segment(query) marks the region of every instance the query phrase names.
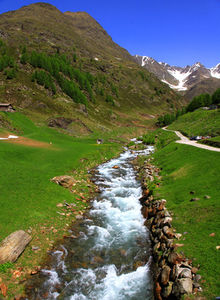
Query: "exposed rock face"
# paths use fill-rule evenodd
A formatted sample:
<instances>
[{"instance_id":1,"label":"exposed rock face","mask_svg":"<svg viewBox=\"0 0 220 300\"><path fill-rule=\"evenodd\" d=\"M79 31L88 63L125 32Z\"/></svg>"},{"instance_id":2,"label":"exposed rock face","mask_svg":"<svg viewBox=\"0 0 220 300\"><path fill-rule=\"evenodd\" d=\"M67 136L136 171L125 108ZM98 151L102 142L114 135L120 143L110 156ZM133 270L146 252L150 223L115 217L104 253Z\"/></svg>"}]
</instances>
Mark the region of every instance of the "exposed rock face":
<instances>
[{"instance_id":1,"label":"exposed rock face","mask_svg":"<svg viewBox=\"0 0 220 300\"><path fill-rule=\"evenodd\" d=\"M167 84L173 89L177 91L185 92L191 89L195 88L198 90L197 86L203 90L199 93L211 92L211 93L219 87L220 87L220 64L218 64L214 67L210 69L198 62L191 66L182 67L174 66L170 66L168 63L158 62L152 58L147 56L143 56L135 55L134 57L138 64L145 68L149 71L153 73L162 81ZM196 94L192 90L191 94Z\"/></svg>"},{"instance_id":2,"label":"exposed rock face","mask_svg":"<svg viewBox=\"0 0 220 300\"><path fill-rule=\"evenodd\" d=\"M2 241L0 245L0 264L2 264L8 262L15 262L24 250L31 240L31 236L22 230L20 230L11 234Z\"/></svg>"},{"instance_id":3,"label":"exposed rock face","mask_svg":"<svg viewBox=\"0 0 220 300\"><path fill-rule=\"evenodd\" d=\"M57 117L59 118L54 118L50 120L49 119L48 126L51 127L56 127L60 128L67 129L68 125L72 123L73 121L72 119L61 117Z\"/></svg>"}]
</instances>

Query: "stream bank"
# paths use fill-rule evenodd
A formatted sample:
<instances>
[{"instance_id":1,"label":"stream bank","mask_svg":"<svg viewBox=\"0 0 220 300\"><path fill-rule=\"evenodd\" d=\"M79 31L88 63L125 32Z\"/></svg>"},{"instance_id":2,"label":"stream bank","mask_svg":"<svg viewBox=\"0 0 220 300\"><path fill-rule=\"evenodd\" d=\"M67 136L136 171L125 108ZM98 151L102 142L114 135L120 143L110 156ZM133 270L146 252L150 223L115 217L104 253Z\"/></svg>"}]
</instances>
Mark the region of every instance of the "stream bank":
<instances>
[{"instance_id":1,"label":"stream bank","mask_svg":"<svg viewBox=\"0 0 220 300\"><path fill-rule=\"evenodd\" d=\"M155 298L159 300L166 299L180 299L184 295L188 295L192 294L197 295L202 289L199 283L201 277L198 273L198 268L192 266L192 261L186 258L181 251L181 255L176 249L184 245L176 242L183 235L175 232L177 231L172 227L172 217L166 208L166 199L154 199L152 187L158 185L159 172L158 168L151 164L151 159L147 159L140 165L135 159L134 163L134 167L142 180L142 185L143 193L140 202L142 205L142 214L146 220L145 223L150 232L150 237L152 244L153 259L156 266L155 281Z\"/></svg>"}]
</instances>

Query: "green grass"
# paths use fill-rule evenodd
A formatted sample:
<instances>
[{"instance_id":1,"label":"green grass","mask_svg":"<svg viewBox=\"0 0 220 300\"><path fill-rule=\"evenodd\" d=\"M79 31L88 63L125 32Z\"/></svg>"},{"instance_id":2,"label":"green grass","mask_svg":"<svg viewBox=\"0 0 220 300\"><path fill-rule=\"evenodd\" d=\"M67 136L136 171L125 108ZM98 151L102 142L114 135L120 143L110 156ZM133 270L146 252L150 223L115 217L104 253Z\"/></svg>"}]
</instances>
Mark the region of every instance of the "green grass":
<instances>
[{"instance_id":1,"label":"green grass","mask_svg":"<svg viewBox=\"0 0 220 300\"><path fill-rule=\"evenodd\" d=\"M50 218L55 219L59 223L56 204L63 201L72 202L76 201L78 195L72 194L67 190L51 182L50 179L55 176L67 174L72 174L77 177L81 173L86 173L89 168L96 165L118 153L120 146L116 144L109 144L97 145L95 139L89 138L75 138L59 133L53 129L36 127L32 122L22 115L14 113L10 117L12 123L17 125L26 137L46 142L53 142L50 148L39 148L13 144L1 141L0 144L0 163L1 167L0 180L0 206L1 204L0 217L1 221L0 228L0 241L12 232L19 229L25 229L35 226L35 224L41 224ZM83 158L87 158L83 163L79 160ZM83 192L87 192L88 188L85 186Z\"/></svg>"},{"instance_id":2,"label":"green grass","mask_svg":"<svg viewBox=\"0 0 220 300\"><path fill-rule=\"evenodd\" d=\"M220 294L220 289L219 280L220 276L219 261L219 251L215 247L219 245L220 235L219 229L220 227L219 213L220 209L220 189L219 184L220 178L219 174L220 164L220 157L219 153L179 144L172 143L154 153L154 163L162 169L161 174L163 179L161 187L157 191L157 196L167 199L167 208L174 213L173 221L173 225L179 233L184 233L181 243L185 245L180 249L185 253L187 257L192 258L194 265L200 265L199 273L205 281L203 284L204 290L204 295L210 299ZM190 199L196 197L201 199L190 203ZM210 237L209 234L215 232L215 237ZM210 199L203 198L206 195L210 195ZM191 195L191 190L196 193Z\"/></svg>"},{"instance_id":3,"label":"green grass","mask_svg":"<svg viewBox=\"0 0 220 300\"><path fill-rule=\"evenodd\" d=\"M155 145L157 149L163 148L171 142L177 140L178 140L178 138L175 133L168 131L163 130L161 129L157 129L157 130L149 132L148 133L143 135L142 138L138 138L143 141L144 144L151 145Z\"/></svg>"},{"instance_id":4,"label":"green grass","mask_svg":"<svg viewBox=\"0 0 220 300\"><path fill-rule=\"evenodd\" d=\"M215 110L207 111L200 109L197 110L186 114L179 117L176 121L171 124L168 128L174 130L178 130L188 136L203 135L208 135L215 136L220 135L220 110Z\"/></svg>"}]
</instances>

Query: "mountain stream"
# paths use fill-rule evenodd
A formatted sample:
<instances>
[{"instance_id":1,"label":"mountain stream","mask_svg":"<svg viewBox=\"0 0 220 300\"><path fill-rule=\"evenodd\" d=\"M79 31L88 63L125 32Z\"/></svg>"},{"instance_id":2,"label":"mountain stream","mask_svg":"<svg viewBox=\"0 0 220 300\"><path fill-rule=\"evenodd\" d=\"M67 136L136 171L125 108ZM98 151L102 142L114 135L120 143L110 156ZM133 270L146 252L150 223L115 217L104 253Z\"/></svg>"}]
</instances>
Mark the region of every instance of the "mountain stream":
<instances>
[{"instance_id":1,"label":"mountain stream","mask_svg":"<svg viewBox=\"0 0 220 300\"><path fill-rule=\"evenodd\" d=\"M138 200L142 195L141 185L137 180L131 161L138 155L147 155L153 150L152 146L143 150L135 151L126 150L120 156L101 165L97 168L93 179L99 187L101 192L92 203L92 208L85 214L83 219L78 221L74 224L71 232L74 238L65 239L64 243L51 253L49 268L41 270L37 280L33 280L28 299L57 299L80 300L148 300L153 299L153 281L151 271L150 243L148 230L144 225L144 219L141 213L141 205Z\"/></svg>"}]
</instances>

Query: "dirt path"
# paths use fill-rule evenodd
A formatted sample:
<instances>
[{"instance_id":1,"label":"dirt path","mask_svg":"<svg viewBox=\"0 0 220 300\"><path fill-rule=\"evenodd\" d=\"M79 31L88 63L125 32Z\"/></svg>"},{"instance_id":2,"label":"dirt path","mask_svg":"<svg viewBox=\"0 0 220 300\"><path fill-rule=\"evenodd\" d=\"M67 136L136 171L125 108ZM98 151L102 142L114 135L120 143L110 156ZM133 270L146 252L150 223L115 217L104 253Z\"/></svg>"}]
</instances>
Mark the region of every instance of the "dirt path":
<instances>
[{"instance_id":1,"label":"dirt path","mask_svg":"<svg viewBox=\"0 0 220 300\"><path fill-rule=\"evenodd\" d=\"M5 134L1 136L0 139L1 140L8 143L14 143L22 145L31 147L46 148L51 148L52 150L52 143L47 143L31 139L24 137L12 135Z\"/></svg>"},{"instance_id":2,"label":"dirt path","mask_svg":"<svg viewBox=\"0 0 220 300\"><path fill-rule=\"evenodd\" d=\"M180 139L181 140L177 140L176 143L184 144L193 146L204 149L212 151L220 152L220 148L209 146L204 144L200 144L195 141L192 141L190 140L178 131L169 130L165 127L164 127L161 129L168 131L175 132L175 133Z\"/></svg>"}]
</instances>

